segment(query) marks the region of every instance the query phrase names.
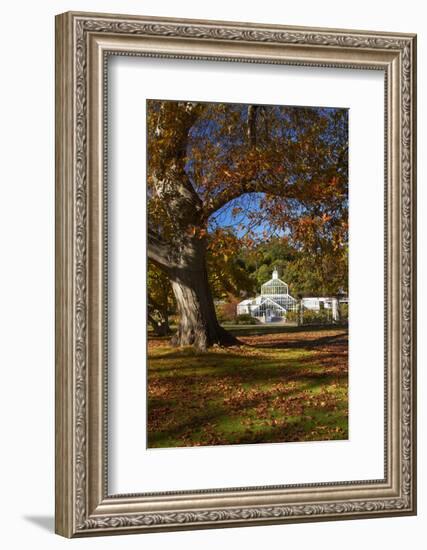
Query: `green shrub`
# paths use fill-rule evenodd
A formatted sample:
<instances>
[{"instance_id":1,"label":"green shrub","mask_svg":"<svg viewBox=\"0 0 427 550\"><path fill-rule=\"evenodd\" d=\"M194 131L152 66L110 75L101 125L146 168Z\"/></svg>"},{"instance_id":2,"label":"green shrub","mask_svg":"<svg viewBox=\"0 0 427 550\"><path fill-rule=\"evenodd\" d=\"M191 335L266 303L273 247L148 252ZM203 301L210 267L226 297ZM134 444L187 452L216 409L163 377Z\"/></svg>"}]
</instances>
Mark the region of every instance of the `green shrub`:
<instances>
[{"instance_id":1,"label":"green shrub","mask_svg":"<svg viewBox=\"0 0 427 550\"><path fill-rule=\"evenodd\" d=\"M349 311L349 304L347 303L341 303L340 306L340 320L343 322L348 321Z\"/></svg>"},{"instance_id":2,"label":"green shrub","mask_svg":"<svg viewBox=\"0 0 427 550\"><path fill-rule=\"evenodd\" d=\"M299 313L300 312L291 310L292 311L287 311L286 316L286 321L289 322L298 322L299 320Z\"/></svg>"},{"instance_id":3,"label":"green shrub","mask_svg":"<svg viewBox=\"0 0 427 550\"><path fill-rule=\"evenodd\" d=\"M258 324L258 320L250 315L251 314L241 314L236 317L236 324L243 325L254 325Z\"/></svg>"},{"instance_id":4,"label":"green shrub","mask_svg":"<svg viewBox=\"0 0 427 550\"><path fill-rule=\"evenodd\" d=\"M332 323L332 313L330 309L311 310L304 308L303 311L302 320L303 324L327 324Z\"/></svg>"}]
</instances>

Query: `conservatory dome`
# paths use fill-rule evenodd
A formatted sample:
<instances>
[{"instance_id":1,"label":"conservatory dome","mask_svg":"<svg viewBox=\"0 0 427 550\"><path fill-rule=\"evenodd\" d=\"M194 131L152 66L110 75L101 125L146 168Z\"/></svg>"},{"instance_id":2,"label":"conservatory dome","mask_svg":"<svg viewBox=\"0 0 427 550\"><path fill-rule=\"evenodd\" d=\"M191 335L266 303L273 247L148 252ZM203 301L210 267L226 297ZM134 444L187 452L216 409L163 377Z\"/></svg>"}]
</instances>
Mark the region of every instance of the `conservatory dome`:
<instances>
[{"instance_id":1,"label":"conservatory dome","mask_svg":"<svg viewBox=\"0 0 427 550\"><path fill-rule=\"evenodd\" d=\"M296 304L296 300L288 293L288 285L279 279L277 268L272 272L272 278L261 286L261 293L256 298L244 300L237 305L237 312L239 315L248 314L259 319L262 322L274 322L286 320L286 312L295 310Z\"/></svg>"},{"instance_id":2,"label":"conservatory dome","mask_svg":"<svg viewBox=\"0 0 427 550\"><path fill-rule=\"evenodd\" d=\"M273 269L272 278L261 286L261 295L276 295L274 296L288 295L288 285L279 279L277 269Z\"/></svg>"}]
</instances>

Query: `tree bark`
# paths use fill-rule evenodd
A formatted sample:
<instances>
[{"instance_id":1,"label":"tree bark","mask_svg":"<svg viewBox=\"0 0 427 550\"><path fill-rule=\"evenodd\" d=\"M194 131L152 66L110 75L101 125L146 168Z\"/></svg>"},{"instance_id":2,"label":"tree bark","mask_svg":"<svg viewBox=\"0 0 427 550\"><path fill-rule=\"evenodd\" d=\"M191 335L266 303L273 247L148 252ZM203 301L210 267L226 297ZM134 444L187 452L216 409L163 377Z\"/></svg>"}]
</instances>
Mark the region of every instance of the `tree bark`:
<instances>
[{"instance_id":1,"label":"tree bark","mask_svg":"<svg viewBox=\"0 0 427 550\"><path fill-rule=\"evenodd\" d=\"M191 345L202 351L215 344L220 345L230 345L238 343L237 339L219 325L208 280L206 264L204 240L197 242L187 246L187 258L184 257L179 268L171 270L170 278L177 305L179 320L178 330L172 339L172 344L178 346Z\"/></svg>"}]
</instances>

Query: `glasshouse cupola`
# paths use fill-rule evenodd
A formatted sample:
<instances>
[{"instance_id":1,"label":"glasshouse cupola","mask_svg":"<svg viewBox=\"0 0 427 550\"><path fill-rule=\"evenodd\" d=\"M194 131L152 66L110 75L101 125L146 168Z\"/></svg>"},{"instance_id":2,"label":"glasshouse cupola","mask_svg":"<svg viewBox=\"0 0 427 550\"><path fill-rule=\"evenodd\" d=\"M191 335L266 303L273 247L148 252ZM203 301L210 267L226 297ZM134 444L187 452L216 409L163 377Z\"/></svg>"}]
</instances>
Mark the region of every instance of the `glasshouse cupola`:
<instances>
[{"instance_id":1,"label":"glasshouse cupola","mask_svg":"<svg viewBox=\"0 0 427 550\"><path fill-rule=\"evenodd\" d=\"M272 295L277 296L288 295L288 285L279 279L277 269L273 269L272 278L261 286L261 295Z\"/></svg>"},{"instance_id":2,"label":"glasshouse cupola","mask_svg":"<svg viewBox=\"0 0 427 550\"><path fill-rule=\"evenodd\" d=\"M261 294L253 299L244 300L237 305L237 315L249 314L263 322L278 322L286 320L286 312L295 309L296 301L288 292L288 285L279 278L277 269L273 269L272 278L261 286Z\"/></svg>"}]
</instances>

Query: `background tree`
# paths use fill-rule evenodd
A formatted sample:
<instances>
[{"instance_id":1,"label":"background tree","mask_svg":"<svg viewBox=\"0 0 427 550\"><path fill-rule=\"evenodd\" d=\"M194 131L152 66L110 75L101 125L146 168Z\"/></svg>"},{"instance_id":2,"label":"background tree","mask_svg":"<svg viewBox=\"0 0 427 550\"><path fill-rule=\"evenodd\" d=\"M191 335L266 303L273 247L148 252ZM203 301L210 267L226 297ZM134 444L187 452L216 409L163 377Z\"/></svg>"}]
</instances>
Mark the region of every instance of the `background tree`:
<instances>
[{"instance_id":1,"label":"background tree","mask_svg":"<svg viewBox=\"0 0 427 550\"><path fill-rule=\"evenodd\" d=\"M280 277L288 283L290 293L294 296L314 296L318 295L331 296L335 295L340 291L348 292L348 245L334 247L329 239L320 243L318 249L314 250L308 246L303 246L287 236L273 238L259 244L250 249L240 250L240 258L246 272L253 281L255 289L259 289L262 284L270 279L274 267L278 270ZM254 290L248 294L253 294Z\"/></svg>"},{"instance_id":2,"label":"background tree","mask_svg":"<svg viewBox=\"0 0 427 550\"><path fill-rule=\"evenodd\" d=\"M287 235L303 250L319 254L323 245L342 247L346 246L347 200L347 110L337 109L200 103L148 100L147 105L148 164L148 254L150 259L167 274L175 297L180 324L172 342L179 345L191 344L202 350L215 343L223 344L235 341L219 324L216 317L212 291L215 277L224 284L226 278L217 268L214 276L208 272L209 258L220 240L233 234L241 247L251 248L266 235Z\"/></svg>"},{"instance_id":3,"label":"background tree","mask_svg":"<svg viewBox=\"0 0 427 550\"><path fill-rule=\"evenodd\" d=\"M147 275L148 279L147 284L148 291L147 296L147 314L148 320L155 334L159 336L163 336L171 334L169 323L169 316L175 309L175 302L170 282L165 272L158 268L153 262L149 261Z\"/></svg>"},{"instance_id":4,"label":"background tree","mask_svg":"<svg viewBox=\"0 0 427 550\"><path fill-rule=\"evenodd\" d=\"M214 299L221 300L230 300L230 296L238 297L244 294L249 294L255 292L256 286L247 268L246 262L240 256L242 243L233 231L217 228L207 236L207 258L208 278L211 291Z\"/></svg>"}]
</instances>

